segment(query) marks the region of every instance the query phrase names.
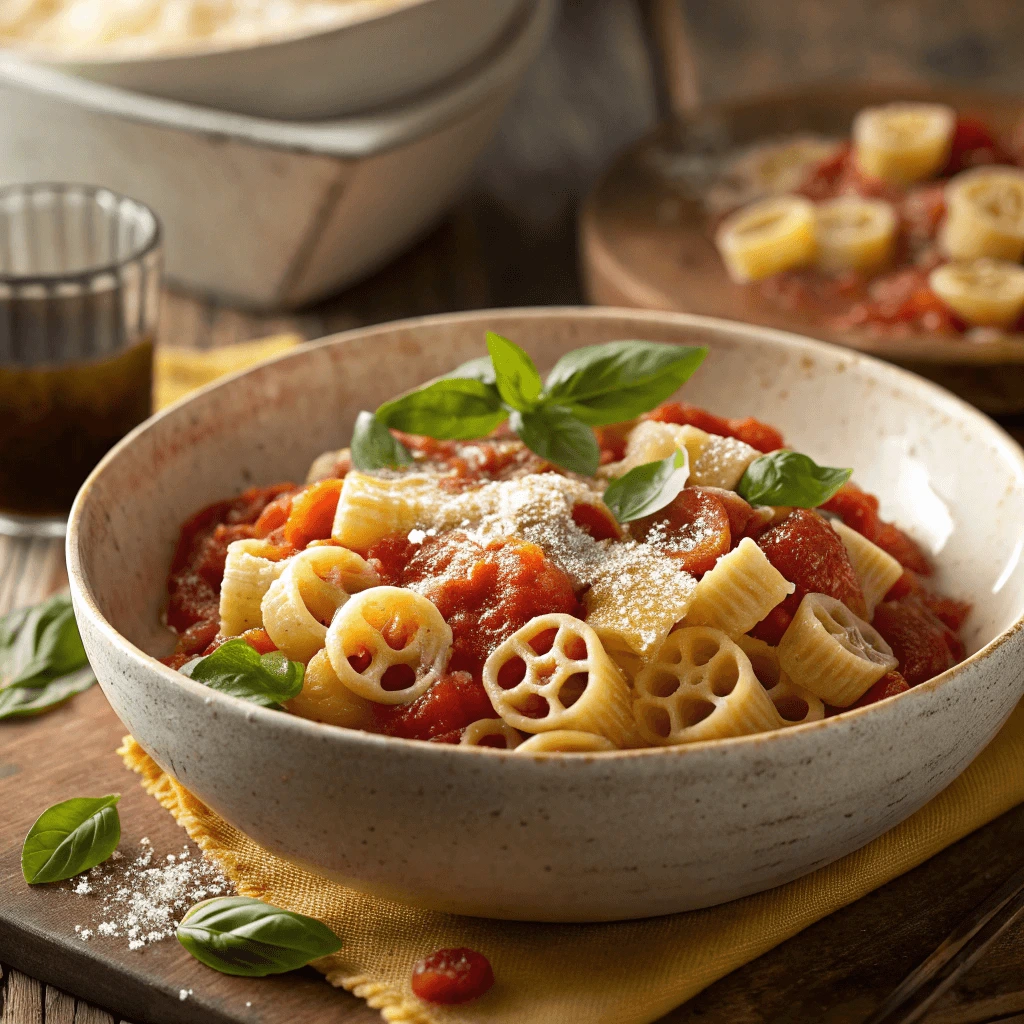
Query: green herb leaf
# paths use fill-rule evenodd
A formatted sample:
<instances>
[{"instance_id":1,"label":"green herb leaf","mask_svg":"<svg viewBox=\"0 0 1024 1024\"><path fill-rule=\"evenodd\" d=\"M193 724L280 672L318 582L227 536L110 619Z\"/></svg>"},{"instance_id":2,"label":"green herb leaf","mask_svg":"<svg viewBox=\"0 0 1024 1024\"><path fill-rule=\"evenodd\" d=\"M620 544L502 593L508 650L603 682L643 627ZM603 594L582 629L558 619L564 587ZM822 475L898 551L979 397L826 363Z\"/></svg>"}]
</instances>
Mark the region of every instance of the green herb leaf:
<instances>
[{"instance_id":1,"label":"green herb leaf","mask_svg":"<svg viewBox=\"0 0 1024 1024\"><path fill-rule=\"evenodd\" d=\"M542 457L566 470L589 476L595 474L600 461L600 450L593 430L567 410L556 406L543 406L531 412L513 412L510 421L512 427L527 447Z\"/></svg>"},{"instance_id":2,"label":"green herb leaf","mask_svg":"<svg viewBox=\"0 0 1024 1024\"><path fill-rule=\"evenodd\" d=\"M384 404L378 408L376 415L379 420L390 427L410 433L424 435L438 439L468 440L484 436L506 419L507 415L496 387L474 379L442 378L423 387Z\"/></svg>"},{"instance_id":3,"label":"green herb leaf","mask_svg":"<svg viewBox=\"0 0 1024 1024\"><path fill-rule=\"evenodd\" d=\"M751 504L816 508L831 498L852 475L852 469L835 468L818 466L809 456L789 450L783 449L756 458L746 470L737 487L737 492Z\"/></svg>"},{"instance_id":4,"label":"green herb leaf","mask_svg":"<svg viewBox=\"0 0 1024 1024\"><path fill-rule=\"evenodd\" d=\"M302 688L304 676L304 666L299 662L290 661L282 652L276 651L261 655L244 640L237 638L225 642L210 654L186 664L181 671L193 679L217 690L278 711L284 702L298 695Z\"/></svg>"},{"instance_id":5,"label":"green herb leaf","mask_svg":"<svg viewBox=\"0 0 1024 1024\"><path fill-rule=\"evenodd\" d=\"M33 716L55 708L77 694L85 691L95 684L96 678L90 667L87 666L76 671L61 676L37 686L20 684L0 688L0 721Z\"/></svg>"},{"instance_id":6,"label":"green herb leaf","mask_svg":"<svg viewBox=\"0 0 1024 1024\"><path fill-rule=\"evenodd\" d=\"M493 332L487 332L486 339L495 374L497 388L503 401L513 409L525 412L531 410L536 406L543 384L532 360L526 352L509 340Z\"/></svg>"},{"instance_id":7,"label":"green herb leaf","mask_svg":"<svg viewBox=\"0 0 1024 1024\"><path fill-rule=\"evenodd\" d=\"M669 345L645 341L618 341L574 350L561 358L548 376L543 394L544 399L564 407L591 426L601 426L634 418L653 408L672 395L698 368L707 354L707 348Z\"/></svg>"},{"instance_id":8,"label":"green herb leaf","mask_svg":"<svg viewBox=\"0 0 1024 1024\"><path fill-rule=\"evenodd\" d=\"M604 501L619 523L624 524L654 513L666 506L678 495L685 485L689 472L686 453L681 449L663 459L638 466L611 482L604 493Z\"/></svg>"},{"instance_id":9,"label":"green herb leaf","mask_svg":"<svg viewBox=\"0 0 1024 1024\"><path fill-rule=\"evenodd\" d=\"M52 806L42 813L30 830L23 845L21 863L24 877L29 884L40 884L70 878L103 862L115 851L120 838L120 824L116 805L120 798L117 793L99 798L74 798Z\"/></svg>"},{"instance_id":10,"label":"green herb leaf","mask_svg":"<svg viewBox=\"0 0 1024 1024\"><path fill-rule=\"evenodd\" d=\"M494 366L489 356L481 356L465 362L448 373L443 375L443 379L473 379L489 385L496 385L496 376Z\"/></svg>"},{"instance_id":11,"label":"green herb leaf","mask_svg":"<svg viewBox=\"0 0 1024 1024\"><path fill-rule=\"evenodd\" d=\"M212 899L199 903L187 913L177 929L177 939L193 957L205 965L225 974L249 977L261 977L301 968L313 960L338 951L343 944L337 935L316 919L281 909L252 898L236 896Z\"/></svg>"},{"instance_id":12,"label":"green herb leaf","mask_svg":"<svg viewBox=\"0 0 1024 1024\"><path fill-rule=\"evenodd\" d=\"M408 449L392 435L390 431L373 413L363 411L356 417L350 449L354 468L365 472L387 467L395 468L413 463L413 458Z\"/></svg>"}]
</instances>

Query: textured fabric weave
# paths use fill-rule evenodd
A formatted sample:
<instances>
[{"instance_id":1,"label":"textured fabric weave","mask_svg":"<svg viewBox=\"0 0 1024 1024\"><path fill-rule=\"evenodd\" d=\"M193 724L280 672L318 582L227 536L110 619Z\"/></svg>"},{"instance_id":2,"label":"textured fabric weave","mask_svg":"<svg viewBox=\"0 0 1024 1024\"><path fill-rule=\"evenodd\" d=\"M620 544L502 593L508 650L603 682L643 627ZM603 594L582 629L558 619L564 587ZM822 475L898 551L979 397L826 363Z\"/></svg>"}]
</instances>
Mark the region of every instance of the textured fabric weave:
<instances>
[{"instance_id":1,"label":"textured fabric weave","mask_svg":"<svg viewBox=\"0 0 1024 1024\"><path fill-rule=\"evenodd\" d=\"M144 785L174 816L209 859L221 867L241 893L321 919L344 939L342 951L315 964L331 982L365 999L389 1021L410 1024L558 1024L642 1024L653 1021L715 981L822 918L907 871L1024 800L1024 705L1020 706L997 737L959 779L915 815L859 851L793 883L715 908L645 921L579 926L498 922L426 912L368 897L300 870L265 851L222 820L166 775L129 736L121 752L126 765L142 775ZM469 946L489 956L498 982L484 998L460 1008L435 1009L414 999L409 984L412 963L435 948Z\"/></svg>"}]
</instances>

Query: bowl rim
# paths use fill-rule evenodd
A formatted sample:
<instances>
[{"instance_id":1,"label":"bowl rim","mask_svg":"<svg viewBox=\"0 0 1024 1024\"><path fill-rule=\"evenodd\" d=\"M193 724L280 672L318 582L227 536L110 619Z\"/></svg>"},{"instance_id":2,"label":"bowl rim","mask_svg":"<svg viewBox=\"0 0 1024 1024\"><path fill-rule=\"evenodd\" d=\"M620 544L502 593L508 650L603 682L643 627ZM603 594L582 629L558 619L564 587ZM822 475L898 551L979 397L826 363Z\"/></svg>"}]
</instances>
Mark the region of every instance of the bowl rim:
<instances>
[{"instance_id":1,"label":"bowl rim","mask_svg":"<svg viewBox=\"0 0 1024 1024\"><path fill-rule=\"evenodd\" d=\"M714 317L607 306L555 306L551 307L506 307L413 317L352 329L318 339L219 379L178 400L139 425L114 446L96 466L77 493L69 517L65 551L69 581L77 612L89 616L90 624L124 655L150 670L155 670L163 679L209 701L228 714L246 716L249 721L277 722L296 737L353 745L355 749L390 749L407 754L446 758L455 750L475 756L576 765L603 764L610 760L689 755L711 749L725 751L784 742L786 737L851 727L866 714L878 714L900 702L913 701L920 692L931 692L989 657L1024 630L1024 606L1014 621L956 666L904 692L865 707L852 708L837 715L768 732L677 745L582 753L536 752L525 758L513 750L434 743L347 729L272 710L210 688L168 667L121 635L99 610L84 571L80 535L83 511L106 467L133 445L135 439L195 400L229 385L241 377L287 361L305 357L305 353L388 332L498 318L540 319L549 318L600 320L623 318L704 330L710 333L742 333L748 342L756 340L815 356L849 359L855 364L867 364L928 396L932 403L974 427L971 437L988 436L1015 465L1024 481L1024 450L1004 429L960 398L916 374L867 355L788 332Z\"/></svg>"},{"instance_id":2,"label":"bowl rim","mask_svg":"<svg viewBox=\"0 0 1024 1024\"><path fill-rule=\"evenodd\" d=\"M377 22L385 23L413 9L435 6L444 0L387 0L388 6L384 9L377 0L350 0L349 7L357 9L359 16L351 20L344 20L340 17L333 23L301 29L284 30L235 45L224 42L198 41L196 45L176 47L168 49L137 52L108 51L97 53L63 53L58 49L44 45L11 45L4 47L26 58L55 67L100 67L120 65L138 66L146 64L175 63L195 58L217 57L272 48L362 27Z\"/></svg>"},{"instance_id":3,"label":"bowl rim","mask_svg":"<svg viewBox=\"0 0 1024 1024\"><path fill-rule=\"evenodd\" d=\"M551 32L557 0L526 0L497 41L466 67L420 96L378 110L325 120L292 120L258 117L145 94L83 78L30 61L9 50L0 49L0 84L67 103L88 111L146 125L204 136L219 144L228 139L277 150L356 159L378 155L414 141L469 116L495 95L519 80Z\"/></svg>"}]
</instances>

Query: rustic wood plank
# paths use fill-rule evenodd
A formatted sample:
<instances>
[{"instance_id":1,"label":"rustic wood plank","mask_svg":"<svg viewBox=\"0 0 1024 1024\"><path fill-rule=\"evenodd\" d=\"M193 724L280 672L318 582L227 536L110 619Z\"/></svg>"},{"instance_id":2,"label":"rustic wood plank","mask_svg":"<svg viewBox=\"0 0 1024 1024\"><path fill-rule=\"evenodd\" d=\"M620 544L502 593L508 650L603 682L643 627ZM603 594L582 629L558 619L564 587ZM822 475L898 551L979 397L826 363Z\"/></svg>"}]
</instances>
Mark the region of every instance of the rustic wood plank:
<instances>
[{"instance_id":1,"label":"rustic wood plank","mask_svg":"<svg viewBox=\"0 0 1024 1024\"><path fill-rule=\"evenodd\" d=\"M76 1011L75 998L50 985L46 985L45 989L44 1002L44 1018L45 1024L75 1024L75 1017Z\"/></svg>"},{"instance_id":2,"label":"rustic wood plank","mask_svg":"<svg viewBox=\"0 0 1024 1024\"><path fill-rule=\"evenodd\" d=\"M43 987L40 982L16 970L10 970L8 974L3 1009L0 1013L0 1024L43 1024Z\"/></svg>"},{"instance_id":3,"label":"rustic wood plank","mask_svg":"<svg viewBox=\"0 0 1024 1024\"><path fill-rule=\"evenodd\" d=\"M73 1024L115 1024L115 1019L111 1014L90 1005L82 1001L78 1001L73 1020ZM51 1024L48 1017L44 1024Z\"/></svg>"}]
</instances>

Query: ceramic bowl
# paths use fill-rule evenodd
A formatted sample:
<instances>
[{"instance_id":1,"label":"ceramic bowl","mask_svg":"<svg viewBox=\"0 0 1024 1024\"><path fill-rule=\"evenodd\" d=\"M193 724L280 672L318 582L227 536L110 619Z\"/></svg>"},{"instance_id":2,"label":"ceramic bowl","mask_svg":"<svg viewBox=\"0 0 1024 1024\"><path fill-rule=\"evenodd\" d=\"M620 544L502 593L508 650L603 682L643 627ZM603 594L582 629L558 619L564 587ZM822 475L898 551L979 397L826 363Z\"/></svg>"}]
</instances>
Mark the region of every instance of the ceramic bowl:
<instances>
[{"instance_id":1,"label":"ceramic bowl","mask_svg":"<svg viewBox=\"0 0 1024 1024\"><path fill-rule=\"evenodd\" d=\"M87 54L44 50L23 50L31 58L54 69L127 90L266 118L303 119L338 117L389 105L428 89L461 70L496 42L523 0L392 0L385 4L364 1L340 5L337 23L315 30L298 31L246 44L201 44L171 52L147 52L138 47L129 52Z\"/></svg>"},{"instance_id":2,"label":"ceramic bowl","mask_svg":"<svg viewBox=\"0 0 1024 1024\"><path fill-rule=\"evenodd\" d=\"M145 96L63 74L0 54L0 110L4 144L0 148L0 184L29 181L97 182L146 203L159 213L165 228L165 273L175 283L238 305L261 309L293 308L329 294L374 271L435 222L459 193L508 103L548 35L556 0L530 0L495 47L454 79L411 102L373 113L328 121L298 122L254 118ZM48 125L42 142L39 124Z\"/></svg>"},{"instance_id":3,"label":"ceramic bowl","mask_svg":"<svg viewBox=\"0 0 1024 1024\"><path fill-rule=\"evenodd\" d=\"M433 909L500 918L582 922L652 916L711 905L781 884L852 852L907 817L951 782L993 737L1024 691L1024 452L989 420L934 385L869 357L775 331L707 318L595 308L483 312L435 317L347 332L210 387L148 421L112 450L82 488L71 514L67 552L72 591L85 645L106 696L128 729L161 766L231 823L277 854L361 890ZM707 344L711 353L684 396L728 416L754 415L780 426L789 442L827 464L856 466L856 480L883 497L883 512L909 530L936 557L940 587L975 603L965 635L970 657L938 678L878 705L774 733L685 746L590 755L536 755L436 745L334 728L251 705L205 688L157 662L173 645L160 621L168 567L181 521L204 505L254 484L301 478L317 453L346 443L355 414L483 352L485 329L494 329L524 345L543 370L576 346L624 338Z\"/></svg>"}]
</instances>

